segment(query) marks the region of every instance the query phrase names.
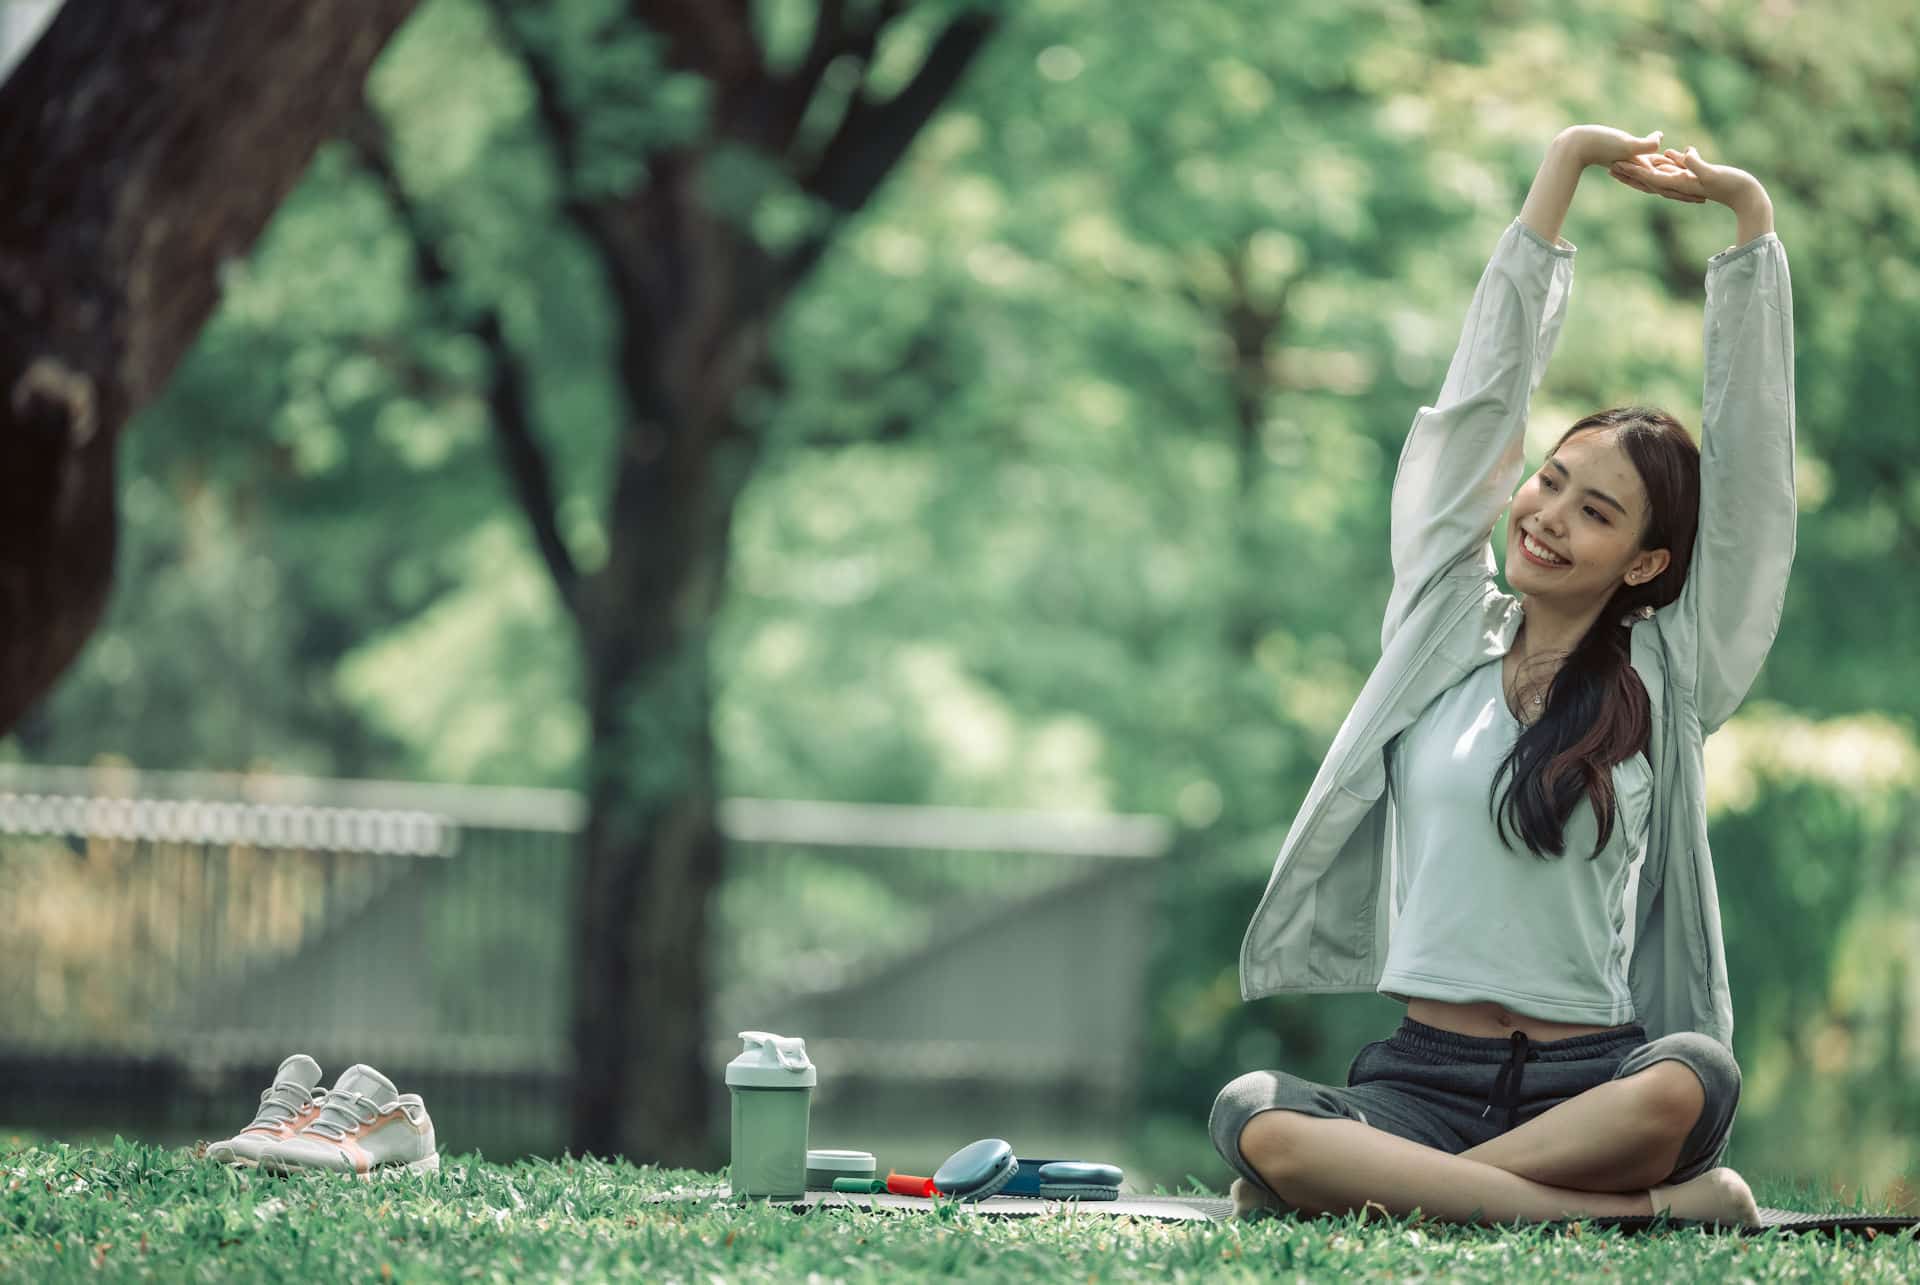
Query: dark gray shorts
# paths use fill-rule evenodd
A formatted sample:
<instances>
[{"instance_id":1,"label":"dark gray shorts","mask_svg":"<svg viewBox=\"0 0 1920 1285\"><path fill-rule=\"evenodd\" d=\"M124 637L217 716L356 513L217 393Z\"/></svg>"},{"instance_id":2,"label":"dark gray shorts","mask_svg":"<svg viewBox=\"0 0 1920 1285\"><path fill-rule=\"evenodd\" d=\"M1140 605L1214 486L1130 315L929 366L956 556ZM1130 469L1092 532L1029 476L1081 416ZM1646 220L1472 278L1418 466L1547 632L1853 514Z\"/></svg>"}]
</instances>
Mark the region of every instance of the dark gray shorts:
<instances>
[{"instance_id":1,"label":"dark gray shorts","mask_svg":"<svg viewBox=\"0 0 1920 1285\"><path fill-rule=\"evenodd\" d=\"M1662 1060L1678 1060L1694 1071L1705 1087L1705 1108L1682 1148L1677 1168L1661 1185L1682 1182L1718 1165L1726 1149L1741 1089L1741 1073L1729 1048L1698 1032L1678 1032L1650 1042L1641 1026L1535 1044L1517 1031L1513 1037L1469 1037L1429 1026L1407 1017L1392 1037L1365 1045L1350 1064L1345 1088L1321 1085L1280 1070L1250 1072L1233 1080L1218 1094L1208 1122L1214 1146L1239 1175L1275 1195L1239 1151L1239 1134L1254 1114L1285 1108L1321 1118L1348 1118L1454 1155L1474 1147L1597 1085L1638 1072Z\"/></svg>"}]
</instances>

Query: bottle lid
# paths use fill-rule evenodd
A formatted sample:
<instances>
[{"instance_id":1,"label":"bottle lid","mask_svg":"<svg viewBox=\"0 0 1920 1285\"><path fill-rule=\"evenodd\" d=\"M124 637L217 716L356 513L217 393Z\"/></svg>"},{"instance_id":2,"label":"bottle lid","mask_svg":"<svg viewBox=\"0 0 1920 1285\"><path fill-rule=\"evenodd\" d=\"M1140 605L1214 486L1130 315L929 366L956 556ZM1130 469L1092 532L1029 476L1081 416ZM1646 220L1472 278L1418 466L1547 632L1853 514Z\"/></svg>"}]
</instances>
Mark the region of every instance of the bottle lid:
<instances>
[{"instance_id":1,"label":"bottle lid","mask_svg":"<svg viewBox=\"0 0 1920 1285\"><path fill-rule=\"evenodd\" d=\"M743 1051L726 1066L725 1082L730 1086L786 1088L811 1087L817 1083L816 1070L808 1058L803 1038L781 1036L759 1031L746 1031L738 1033L745 1046Z\"/></svg>"},{"instance_id":2,"label":"bottle lid","mask_svg":"<svg viewBox=\"0 0 1920 1285\"><path fill-rule=\"evenodd\" d=\"M807 1152L806 1165L807 1169L839 1172L872 1174L878 1170L875 1154L856 1150L813 1149Z\"/></svg>"}]
</instances>

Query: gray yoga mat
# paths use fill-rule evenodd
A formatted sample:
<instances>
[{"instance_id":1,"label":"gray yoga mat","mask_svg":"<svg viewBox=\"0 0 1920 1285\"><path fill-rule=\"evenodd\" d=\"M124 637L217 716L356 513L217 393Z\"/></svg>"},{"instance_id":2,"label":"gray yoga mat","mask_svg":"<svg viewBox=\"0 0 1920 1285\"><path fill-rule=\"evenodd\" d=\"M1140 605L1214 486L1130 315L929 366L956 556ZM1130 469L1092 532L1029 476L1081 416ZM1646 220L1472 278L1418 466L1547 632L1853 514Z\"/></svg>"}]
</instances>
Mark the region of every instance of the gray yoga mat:
<instances>
[{"instance_id":1,"label":"gray yoga mat","mask_svg":"<svg viewBox=\"0 0 1920 1285\"><path fill-rule=\"evenodd\" d=\"M1629 1233L1653 1229L1658 1226L1730 1233L1759 1234L1776 1228L1789 1233L1824 1232L1835 1234L1842 1230L1873 1235L1909 1233L1920 1224L1920 1219L1893 1215L1863 1214L1817 1214L1761 1207L1759 1211L1763 1224L1760 1228L1738 1227L1721 1227L1713 1223L1684 1219L1659 1219L1649 1216L1630 1216L1585 1219L1590 1225L1614 1227Z\"/></svg>"},{"instance_id":2,"label":"gray yoga mat","mask_svg":"<svg viewBox=\"0 0 1920 1285\"><path fill-rule=\"evenodd\" d=\"M939 1203L955 1205L964 1213L991 1216L1037 1216L1078 1208L1081 1212L1120 1215L1126 1214L1175 1221L1227 1220L1232 1214L1231 1200L1210 1198L1125 1195L1113 1200L1072 1201L1031 1197L994 1196L982 1201L959 1202L885 1193L863 1194L810 1191L801 1198L768 1202L802 1213L821 1208L926 1212ZM653 1201L702 1201L731 1199L731 1188L724 1184L710 1187L680 1188L648 1198Z\"/></svg>"},{"instance_id":3,"label":"gray yoga mat","mask_svg":"<svg viewBox=\"0 0 1920 1285\"><path fill-rule=\"evenodd\" d=\"M1127 1215L1173 1221L1229 1221L1232 1216L1232 1202L1222 1197L1124 1195L1114 1200L1067 1201L1041 1198L996 1196L980 1202L961 1202L958 1207L966 1213L988 1216L1039 1216L1074 1209L1083 1214ZM1872 1235L1910 1233L1920 1226L1920 1219L1891 1215L1861 1214L1816 1214L1762 1207L1762 1228L1724 1227L1705 1221L1647 1216L1593 1217L1547 1225L1571 1226L1576 1220L1592 1227L1610 1227L1628 1233L1660 1229L1756 1234L1775 1228L1791 1233L1848 1231ZM802 1199L771 1202L801 1213L824 1207L871 1210L929 1211L937 1204L933 1199L884 1193L868 1195L810 1191ZM724 1185L681 1188L649 1197L652 1202L717 1200L731 1198L730 1187Z\"/></svg>"}]
</instances>

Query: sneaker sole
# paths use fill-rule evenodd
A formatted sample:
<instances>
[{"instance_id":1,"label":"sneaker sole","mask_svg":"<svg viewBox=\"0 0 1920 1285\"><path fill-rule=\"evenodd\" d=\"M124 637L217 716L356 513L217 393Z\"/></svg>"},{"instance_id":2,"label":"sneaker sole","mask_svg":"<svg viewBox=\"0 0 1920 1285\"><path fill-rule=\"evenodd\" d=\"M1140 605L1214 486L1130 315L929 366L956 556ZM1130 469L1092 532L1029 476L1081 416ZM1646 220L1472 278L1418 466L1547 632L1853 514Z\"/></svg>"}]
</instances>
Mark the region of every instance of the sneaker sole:
<instances>
[{"instance_id":1,"label":"sneaker sole","mask_svg":"<svg viewBox=\"0 0 1920 1285\"><path fill-rule=\"evenodd\" d=\"M260 1173L284 1177L299 1173L315 1172L335 1176L351 1176L361 1181L381 1180L407 1173L420 1173L437 1172L441 1167L441 1157L437 1152L410 1162L395 1162L378 1165L364 1173L328 1167L290 1164L283 1161L271 1164L259 1165Z\"/></svg>"},{"instance_id":2,"label":"sneaker sole","mask_svg":"<svg viewBox=\"0 0 1920 1285\"><path fill-rule=\"evenodd\" d=\"M394 1177L408 1173L420 1173L437 1172L441 1166L440 1154L436 1152L415 1161L378 1166L366 1173L356 1175L361 1181L369 1181Z\"/></svg>"}]
</instances>

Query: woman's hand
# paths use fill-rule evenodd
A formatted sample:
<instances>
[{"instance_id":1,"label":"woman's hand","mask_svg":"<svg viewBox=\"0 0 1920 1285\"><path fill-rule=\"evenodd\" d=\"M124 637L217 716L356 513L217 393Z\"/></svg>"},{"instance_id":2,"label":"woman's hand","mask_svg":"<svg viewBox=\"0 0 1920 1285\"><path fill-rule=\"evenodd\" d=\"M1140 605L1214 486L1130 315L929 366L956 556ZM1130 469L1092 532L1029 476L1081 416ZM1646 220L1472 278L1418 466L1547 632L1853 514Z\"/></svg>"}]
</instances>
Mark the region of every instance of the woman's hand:
<instances>
[{"instance_id":1,"label":"woman's hand","mask_svg":"<svg viewBox=\"0 0 1920 1285\"><path fill-rule=\"evenodd\" d=\"M1656 130L1645 136L1634 136L1616 128L1600 125L1580 125L1566 128L1555 140L1555 146L1569 151L1582 166L1611 165L1644 154L1658 152L1663 131Z\"/></svg>"},{"instance_id":2,"label":"woman's hand","mask_svg":"<svg viewBox=\"0 0 1920 1285\"><path fill-rule=\"evenodd\" d=\"M1700 181L1667 153L1657 152L1637 155L1612 162L1609 167L1610 174L1620 182L1644 192L1687 203L1704 203L1709 199L1701 189Z\"/></svg>"},{"instance_id":3,"label":"woman's hand","mask_svg":"<svg viewBox=\"0 0 1920 1285\"><path fill-rule=\"evenodd\" d=\"M1580 177L1588 166L1606 165L1658 149L1661 137L1659 130L1643 137L1603 125L1578 125L1561 130L1548 147L1519 216L1520 222L1552 245L1559 242L1559 235Z\"/></svg>"},{"instance_id":4,"label":"woman's hand","mask_svg":"<svg viewBox=\"0 0 1920 1285\"><path fill-rule=\"evenodd\" d=\"M1759 182L1749 173L1731 166L1714 165L1705 161L1694 147L1683 152L1670 148L1662 152L1651 152L1618 159L1609 164L1610 173L1620 181L1655 194L1692 202L1713 201L1735 209L1742 200L1765 193Z\"/></svg>"},{"instance_id":5,"label":"woman's hand","mask_svg":"<svg viewBox=\"0 0 1920 1285\"><path fill-rule=\"evenodd\" d=\"M1734 210L1738 218L1738 245L1773 230L1771 201L1760 182L1749 173L1734 167L1707 163L1693 147L1683 152L1671 148L1662 151L1637 154L1609 164L1610 175L1629 186L1671 199L1691 203L1715 202Z\"/></svg>"}]
</instances>

